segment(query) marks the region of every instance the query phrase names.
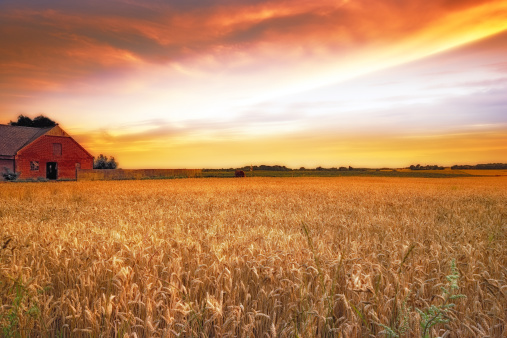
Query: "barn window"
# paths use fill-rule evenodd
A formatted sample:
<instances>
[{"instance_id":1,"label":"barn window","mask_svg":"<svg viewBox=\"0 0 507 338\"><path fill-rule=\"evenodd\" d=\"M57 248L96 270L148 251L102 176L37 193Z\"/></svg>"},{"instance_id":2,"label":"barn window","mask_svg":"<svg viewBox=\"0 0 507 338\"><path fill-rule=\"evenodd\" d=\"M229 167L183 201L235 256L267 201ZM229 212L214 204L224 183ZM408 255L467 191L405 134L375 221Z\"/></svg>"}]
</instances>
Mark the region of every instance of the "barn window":
<instances>
[{"instance_id":1,"label":"barn window","mask_svg":"<svg viewBox=\"0 0 507 338\"><path fill-rule=\"evenodd\" d=\"M31 161L30 164L30 170L33 171L38 171L39 169L39 161Z\"/></svg>"},{"instance_id":2,"label":"barn window","mask_svg":"<svg viewBox=\"0 0 507 338\"><path fill-rule=\"evenodd\" d=\"M56 156L61 156L62 154L62 144L60 143L53 143L53 155Z\"/></svg>"}]
</instances>

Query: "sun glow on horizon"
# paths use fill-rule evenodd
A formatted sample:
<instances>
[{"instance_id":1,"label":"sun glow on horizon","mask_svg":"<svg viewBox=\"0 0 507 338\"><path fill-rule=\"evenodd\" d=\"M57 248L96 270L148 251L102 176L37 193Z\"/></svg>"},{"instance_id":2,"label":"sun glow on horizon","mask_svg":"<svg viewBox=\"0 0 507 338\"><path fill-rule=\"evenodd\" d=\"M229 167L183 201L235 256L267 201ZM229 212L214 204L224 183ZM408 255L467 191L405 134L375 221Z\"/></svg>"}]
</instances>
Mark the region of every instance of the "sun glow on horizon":
<instances>
[{"instance_id":1,"label":"sun glow on horizon","mask_svg":"<svg viewBox=\"0 0 507 338\"><path fill-rule=\"evenodd\" d=\"M93 8L80 4L63 5L55 1L48 8L23 0L18 4L0 4L0 98L0 118L6 123L18 114L36 115L43 113L57 121L94 153L114 154L125 168L149 165L153 167L217 167L252 162L333 166L342 161L365 166L401 166L418 158L434 157L431 163L439 161L476 162L488 159L507 161L505 149L494 144L505 140L507 99L504 94L507 87L507 3L483 0L473 3L427 2L412 0L400 4L368 1L327 1L316 3L296 0L289 6L283 1L239 1L226 5L207 3L196 5L170 1L166 3L120 1L114 5L103 4ZM423 144L406 149L407 135L412 135ZM456 139L455 132L467 135ZM140 155L143 165L135 161Z\"/></svg>"}]
</instances>

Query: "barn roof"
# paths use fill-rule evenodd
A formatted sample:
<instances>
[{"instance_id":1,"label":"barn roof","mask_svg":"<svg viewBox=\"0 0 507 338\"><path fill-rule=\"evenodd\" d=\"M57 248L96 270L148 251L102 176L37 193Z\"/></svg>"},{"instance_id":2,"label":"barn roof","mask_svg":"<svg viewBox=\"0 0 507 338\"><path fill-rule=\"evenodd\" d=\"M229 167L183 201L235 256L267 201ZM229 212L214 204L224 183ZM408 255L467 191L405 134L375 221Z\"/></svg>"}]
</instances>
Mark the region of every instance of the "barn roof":
<instances>
[{"instance_id":1,"label":"barn roof","mask_svg":"<svg viewBox=\"0 0 507 338\"><path fill-rule=\"evenodd\" d=\"M9 156L15 156L17 152L25 146L46 133L54 127L44 128L40 128L26 127L6 125L0 125L0 155Z\"/></svg>"}]
</instances>

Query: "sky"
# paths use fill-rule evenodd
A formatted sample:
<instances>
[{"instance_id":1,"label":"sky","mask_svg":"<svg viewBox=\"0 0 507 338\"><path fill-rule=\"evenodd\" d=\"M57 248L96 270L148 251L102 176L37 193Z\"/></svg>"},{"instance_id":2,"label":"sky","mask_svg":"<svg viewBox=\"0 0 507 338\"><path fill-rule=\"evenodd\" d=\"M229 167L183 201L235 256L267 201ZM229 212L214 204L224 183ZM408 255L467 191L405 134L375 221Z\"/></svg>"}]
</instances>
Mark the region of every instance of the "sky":
<instances>
[{"instance_id":1,"label":"sky","mask_svg":"<svg viewBox=\"0 0 507 338\"><path fill-rule=\"evenodd\" d=\"M435 164L444 165L507 162L507 0L501 0L289 0L106 0L0 0L0 124L5 124L22 114L32 117L43 114L55 120L93 155L103 154L115 157L122 168L216 168L266 164L293 167L404 167L414 164Z\"/></svg>"}]
</instances>

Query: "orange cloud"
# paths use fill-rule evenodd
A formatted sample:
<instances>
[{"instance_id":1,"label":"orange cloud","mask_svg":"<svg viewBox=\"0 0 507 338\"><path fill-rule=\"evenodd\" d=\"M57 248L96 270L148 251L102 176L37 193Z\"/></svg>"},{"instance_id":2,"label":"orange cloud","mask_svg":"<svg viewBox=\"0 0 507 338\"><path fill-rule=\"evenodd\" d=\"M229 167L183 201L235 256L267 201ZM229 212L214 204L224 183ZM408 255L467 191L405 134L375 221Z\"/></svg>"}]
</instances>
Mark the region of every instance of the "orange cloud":
<instances>
[{"instance_id":1,"label":"orange cloud","mask_svg":"<svg viewBox=\"0 0 507 338\"><path fill-rule=\"evenodd\" d=\"M432 50L437 50L478 38L507 28L507 4L496 1L423 1L324 1L314 2L302 0L281 1L237 1L224 5L204 1L198 5L185 5L169 2L165 5L153 2L117 2L115 10L102 3L92 7L63 5L55 0L51 9L25 7L22 2L1 6L0 43L1 81L4 87L14 83L20 87L24 78L29 90L36 89L38 81L64 85L69 81L116 69L134 67L141 62L152 63L179 61L204 54L226 57L239 49L247 52L249 48L275 49L278 59L284 55L304 57L311 55L342 58L358 48L396 47L402 40L417 52L421 43L431 44L432 40L441 40Z\"/></svg>"}]
</instances>

